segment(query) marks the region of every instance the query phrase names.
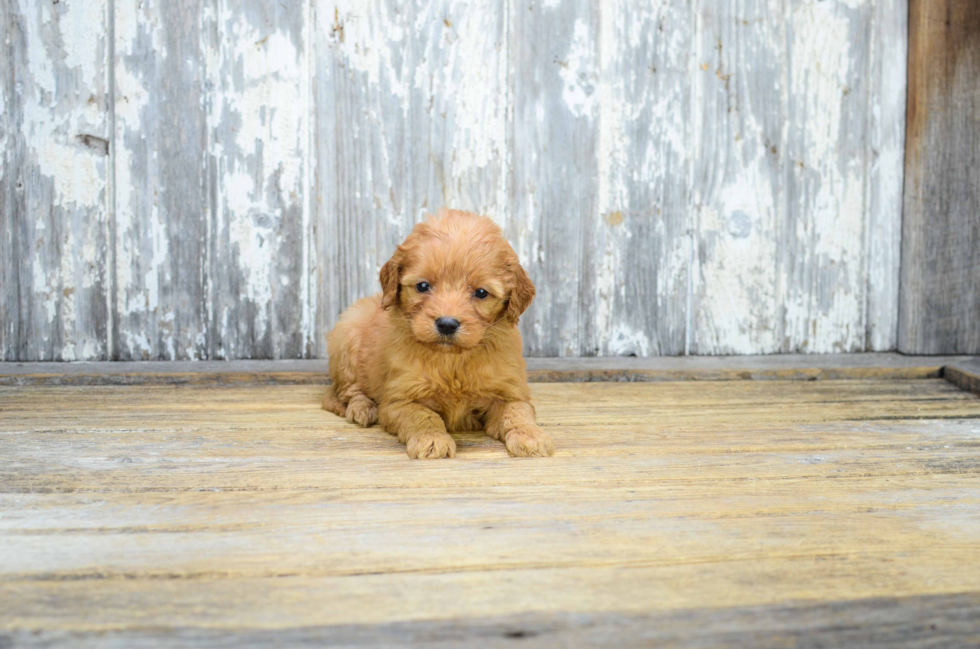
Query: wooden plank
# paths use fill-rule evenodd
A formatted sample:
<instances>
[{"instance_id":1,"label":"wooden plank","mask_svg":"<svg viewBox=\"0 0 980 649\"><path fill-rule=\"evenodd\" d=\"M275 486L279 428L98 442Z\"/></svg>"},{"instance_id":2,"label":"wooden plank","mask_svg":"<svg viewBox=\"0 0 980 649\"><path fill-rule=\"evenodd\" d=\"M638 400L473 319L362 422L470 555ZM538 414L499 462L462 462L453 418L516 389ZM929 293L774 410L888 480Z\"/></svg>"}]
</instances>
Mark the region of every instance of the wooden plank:
<instances>
[{"instance_id":1,"label":"wooden plank","mask_svg":"<svg viewBox=\"0 0 980 649\"><path fill-rule=\"evenodd\" d=\"M526 7L503 3L300 0L230 6L195 0L120 6L102 0L84 11L29 0L2 9L9 34L0 63L5 175L0 176L3 263L0 269L0 357L9 360L267 358L326 357L324 335L353 299L377 291L377 269L424 211L446 204L489 214L501 223L537 282L540 296L523 321L529 354L564 356L892 349L895 339L902 134L906 0L799 0L775 9L761 2L535 3ZM30 157L39 151L69 171L33 174Z\"/></svg>"},{"instance_id":2,"label":"wooden plank","mask_svg":"<svg viewBox=\"0 0 980 649\"><path fill-rule=\"evenodd\" d=\"M874 95L868 72L872 61L884 52L871 52L871 47L884 45L868 35L875 15L873 2L817 2L803 0L791 3L788 24L787 112L805 118L789 120L785 142L786 208L779 238L783 245L778 273L785 283L779 298L785 312L780 351L849 352L865 350L867 331L868 274L866 233L868 177L873 161L865 134L877 108L869 102ZM898 219L899 212L875 215L880 228L885 218ZM894 219L889 227L883 227L879 234L887 236L898 223Z\"/></svg>"},{"instance_id":3,"label":"wooden plank","mask_svg":"<svg viewBox=\"0 0 980 649\"><path fill-rule=\"evenodd\" d=\"M586 225L599 220L597 161L599 125L599 7L594 3L578 0L568 2L531 4L511 9L508 38L511 75L512 121L510 145L513 181L509 210L512 221L507 233L537 289L537 298L521 321L526 353L532 356L582 356L596 353L584 336L593 300L584 277L596 262L593 242L586 240Z\"/></svg>"},{"instance_id":4,"label":"wooden plank","mask_svg":"<svg viewBox=\"0 0 980 649\"><path fill-rule=\"evenodd\" d=\"M82 5L25 0L4 9L6 41L3 67L5 123L4 218L3 270L4 288L4 358L16 360L49 360L102 359L107 357L106 249L107 239L108 128L106 0L98 0Z\"/></svg>"},{"instance_id":5,"label":"wooden plank","mask_svg":"<svg viewBox=\"0 0 980 649\"><path fill-rule=\"evenodd\" d=\"M8 106L12 102L15 85L13 61L9 38L0 47L0 147L3 163L0 167L0 261L0 296L0 361L17 361L19 342L19 264L9 261L17 258L19 247L14 211L16 182L10 170L13 163L13 143L17 135ZM11 3L1 3L0 8L0 22L3 26L5 34L12 32L15 26L15 16Z\"/></svg>"},{"instance_id":6,"label":"wooden plank","mask_svg":"<svg viewBox=\"0 0 980 649\"><path fill-rule=\"evenodd\" d=\"M378 270L425 212L433 212L444 205L484 213L504 223L507 211L506 92L506 28L503 3L486 3L476 6L457 2L375 3L317 0L317 78L316 89L319 249L319 356L326 357L325 337L343 309L360 297L379 292Z\"/></svg>"},{"instance_id":7,"label":"wooden plank","mask_svg":"<svg viewBox=\"0 0 980 649\"><path fill-rule=\"evenodd\" d=\"M691 349L694 353L837 352L893 348L897 304L898 230L901 214L892 196L901 184L901 170L895 158L902 146L901 127L904 116L891 106L904 89L902 64L895 63L895 51L904 51L902 2L879 7L877 2L798 2L774 13L766 3L705 3L700 6L694 87L696 167L692 186L698 240L694 259ZM787 115L807 115L806 119L786 119Z\"/></svg>"},{"instance_id":8,"label":"wooden plank","mask_svg":"<svg viewBox=\"0 0 980 649\"><path fill-rule=\"evenodd\" d=\"M417 0L409 5L413 27L407 61L412 77L407 96L410 125L409 147L411 196L416 215L422 210L433 211L444 205L489 216L506 226L508 202L507 102L509 98L507 85L508 61L507 4L503 2L489 3L463 3L452 0Z\"/></svg>"},{"instance_id":9,"label":"wooden plank","mask_svg":"<svg viewBox=\"0 0 980 649\"><path fill-rule=\"evenodd\" d=\"M743 606L721 609L694 608L655 614L588 613L522 614L509 616L487 615L465 619L401 622L372 625L348 624L279 629L212 629L200 627L102 631L90 633L24 632L0 633L12 646L62 647L179 647L194 646L248 648L274 645L310 647L457 647L464 643L478 643L482 648L571 646L589 648L643 645L712 649L787 645L804 649L846 649L854 647L915 648L939 646L968 646L980 640L976 630L980 608L980 593L969 593L898 598L890 597L823 603L804 603L776 606Z\"/></svg>"},{"instance_id":10,"label":"wooden plank","mask_svg":"<svg viewBox=\"0 0 980 649\"><path fill-rule=\"evenodd\" d=\"M579 359L533 358L527 360L529 381L536 382L727 380L905 379L936 378L942 375L945 367L969 362L973 357L914 357L891 353L823 355L785 355L718 357L583 358ZM301 360L295 361L116 362L58 364L48 363L0 363L0 385L113 385L206 383L225 384L246 383L329 384L326 360Z\"/></svg>"},{"instance_id":11,"label":"wooden plank","mask_svg":"<svg viewBox=\"0 0 980 649\"><path fill-rule=\"evenodd\" d=\"M687 351L694 354L766 353L781 350L784 314L779 295L780 222L786 215L783 173L786 150L783 115L786 111L787 91L785 83L788 48L785 37L789 16L763 2L698 2L698 31L691 63L692 111L695 160L692 182L691 226L695 235L690 306L691 333Z\"/></svg>"},{"instance_id":12,"label":"wooden plank","mask_svg":"<svg viewBox=\"0 0 980 649\"><path fill-rule=\"evenodd\" d=\"M964 390L980 395L980 359L963 359L955 362L945 367L943 373L944 378Z\"/></svg>"},{"instance_id":13,"label":"wooden plank","mask_svg":"<svg viewBox=\"0 0 980 649\"><path fill-rule=\"evenodd\" d=\"M555 457L537 461L513 461L497 442L476 434L461 435L457 460L424 464L410 461L396 440L376 428L366 431L319 410L317 386L223 388L177 387L0 388L0 433L6 449L0 462L0 637L11 642L102 646L205 642L219 630L246 644L282 632L299 642L327 635L372 645L396 631L406 644L478 637L554 644L567 634L590 638L590 628L633 640L649 624L667 641L757 646L766 636L852 645L864 637L918 639L910 624L940 620L951 639L976 636L977 489L976 437L980 400L939 379L918 381L752 382L534 385L539 421L559 442Z\"/></svg>"},{"instance_id":14,"label":"wooden plank","mask_svg":"<svg viewBox=\"0 0 980 649\"><path fill-rule=\"evenodd\" d=\"M670 1L646 4L616 0L602 5L599 40L600 72L597 82L599 119L598 132L598 214L586 214L584 233L587 259L582 281L584 318L584 353L591 355L629 356L672 355L684 353L686 346L691 243L689 213L691 161L691 96L688 77L695 18L688 4Z\"/></svg>"},{"instance_id":15,"label":"wooden plank","mask_svg":"<svg viewBox=\"0 0 980 649\"><path fill-rule=\"evenodd\" d=\"M908 0L877 0L873 4L868 26L870 33L868 64L868 106L871 112L868 116L867 195L864 243L867 282L864 351L894 350L897 346L902 224L902 198L904 170L908 34Z\"/></svg>"},{"instance_id":16,"label":"wooden plank","mask_svg":"<svg viewBox=\"0 0 980 649\"><path fill-rule=\"evenodd\" d=\"M111 355L116 360L208 359L208 247L211 181L208 176L207 90L205 36L202 32L203 0L150 0L140 3L118 3L114 6L115 174L115 235L112 302L114 330Z\"/></svg>"},{"instance_id":17,"label":"wooden plank","mask_svg":"<svg viewBox=\"0 0 980 649\"><path fill-rule=\"evenodd\" d=\"M360 297L380 291L377 272L416 223L415 204L410 193L412 167L408 165L409 93L414 84L414 70L410 68L411 46L414 30L410 11L401 10L401 4L380 0L370 3L317 1L315 7L317 22L316 48L318 76L316 86L318 183L317 188L318 220L323 230L318 232L319 298L319 351L322 358L326 353L325 337L342 311Z\"/></svg>"},{"instance_id":18,"label":"wooden plank","mask_svg":"<svg viewBox=\"0 0 980 649\"><path fill-rule=\"evenodd\" d=\"M316 261L308 198L311 131L310 90L312 75L309 59L310 6L306 0L289 0L275 3L249 2L230 7L219 4L206 21L210 31L208 81L213 90L208 106L210 163L213 167L213 215L209 254L209 357L214 358L300 358L309 354L314 345L311 270Z\"/></svg>"},{"instance_id":19,"label":"wooden plank","mask_svg":"<svg viewBox=\"0 0 980 649\"><path fill-rule=\"evenodd\" d=\"M969 0L943 0L938 2L910 1L910 24L907 140L898 349L910 353L977 353L980 349L980 329L977 325L980 301L980 178L975 170L980 166L980 6Z\"/></svg>"}]
</instances>

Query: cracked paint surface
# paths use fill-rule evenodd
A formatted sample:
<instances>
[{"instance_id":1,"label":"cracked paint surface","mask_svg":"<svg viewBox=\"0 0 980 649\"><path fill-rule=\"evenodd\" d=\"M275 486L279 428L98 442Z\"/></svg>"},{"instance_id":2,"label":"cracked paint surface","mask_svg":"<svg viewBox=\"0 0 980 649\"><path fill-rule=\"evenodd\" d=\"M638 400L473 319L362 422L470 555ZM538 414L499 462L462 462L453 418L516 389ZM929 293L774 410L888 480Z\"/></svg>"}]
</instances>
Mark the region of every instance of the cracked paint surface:
<instances>
[{"instance_id":1,"label":"cracked paint surface","mask_svg":"<svg viewBox=\"0 0 980 649\"><path fill-rule=\"evenodd\" d=\"M326 356L324 336L347 304L378 289L377 270L424 212L446 205L488 214L502 226L538 287L538 298L522 320L527 354L568 356L868 351L894 349L896 338L904 125L906 4L903 0L732 0L488 3L291 0L273 4L222 0L58 3L18 0L2 8L11 57L0 59L0 139L6 152L1 173L0 347L6 360L293 358Z\"/></svg>"}]
</instances>

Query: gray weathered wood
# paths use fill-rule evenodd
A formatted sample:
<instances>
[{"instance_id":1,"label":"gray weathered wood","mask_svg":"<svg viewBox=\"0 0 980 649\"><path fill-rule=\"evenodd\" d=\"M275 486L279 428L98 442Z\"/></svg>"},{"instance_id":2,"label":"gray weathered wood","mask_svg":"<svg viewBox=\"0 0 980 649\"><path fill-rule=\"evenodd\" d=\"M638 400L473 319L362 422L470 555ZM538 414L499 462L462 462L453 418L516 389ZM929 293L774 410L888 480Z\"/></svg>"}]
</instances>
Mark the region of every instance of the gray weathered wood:
<instances>
[{"instance_id":1,"label":"gray weathered wood","mask_svg":"<svg viewBox=\"0 0 980 649\"><path fill-rule=\"evenodd\" d=\"M697 164L694 174L693 199L697 217L697 253L694 272L693 330L690 350L694 353L839 352L893 348L896 300L897 236L901 215L894 196L901 185L901 114L891 105L904 90L903 64L895 53L904 51L903 7L893 3L855 2L815 2L803 0L772 10L768 4L701 2L695 88Z\"/></svg>"},{"instance_id":2,"label":"gray weathered wood","mask_svg":"<svg viewBox=\"0 0 980 649\"><path fill-rule=\"evenodd\" d=\"M200 359L209 357L207 316L209 183L206 161L208 146L205 79L207 55L202 25L205 0L150 0L139 3L116 3L114 37L115 164L113 320L112 357L119 360Z\"/></svg>"},{"instance_id":3,"label":"gray weathered wood","mask_svg":"<svg viewBox=\"0 0 980 649\"><path fill-rule=\"evenodd\" d=\"M433 621L411 621L372 625L343 625L282 629L214 630L198 627L65 633L40 631L0 633L0 642L7 638L12 646L79 649L110 648L133 649L199 646L240 649L279 646L312 647L405 647L442 648L476 646L489 649L516 647L523 649L570 647L605 649L609 647L662 646L707 649L789 646L799 649L917 649L971 646L978 640L977 627L980 622L980 593L966 593L765 606L749 606L719 609L688 608L666 613L641 615L612 612L598 613L527 614Z\"/></svg>"},{"instance_id":4,"label":"gray weathered wood","mask_svg":"<svg viewBox=\"0 0 980 649\"><path fill-rule=\"evenodd\" d=\"M944 378L962 389L976 394L980 397L980 358L963 357L952 362L945 367L943 373Z\"/></svg>"},{"instance_id":5,"label":"gray weathered wood","mask_svg":"<svg viewBox=\"0 0 980 649\"><path fill-rule=\"evenodd\" d=\"M866 300L865 351L896 349L898 333L898 311L902 223L902 192L904 177L905 130L907 74L908 17L907 0L876 0L869 26L872 40L868 71L870 120L866 144L869 148L865 240L865 254L868 287Z\"/></svg>"},{"instance_id":6,"label":"gray weathered wood","mask_svg":"<svg viewBox=\"0 0 980 649\"><path fill-rule=\"evenodd\" d=\"M786 7L771 11L769 2L695 2L699 29L691 56L691 82L695 160L692 182L692 226L696 239L692 272L691 330L688 352L699 354L720 354L779 351L788 314L781 306L780 283L785 281L779 255L787 248L780 238L782 220L789 214L785 198L784 166L788 109L786 32L791 27Z\"/></svg>"},{"instance_id":7,"label":"gray weathered wood","mask_svg":"<svg viewBox=\"0 0 980 649\"><path fill-rule=\"evenodd\" d=\"M874 2L796 0L786 5L788 34L786 79L788 127L783 147L785 154L785 209L780 226L781 252L777 274L781 281L780 305L784 313L779 351L846 352L864 350L866 334L866 297L868 286L865 233L867 181L871 163L865 134L875 118L869 100L869 61L873 58L872 47L881 43L870 37L874 14ZM898 212L888 214L897 219Z\"/></svg>"},{"instance_id":8,"label":"gray weathered wood","mask_svg":"<svg viewBox=\"0 0 980 649\"><path fill-rule=\"evenodd\" d=\"M17 134L8 109L14 90L14 71L9 37L0 46L0 147L2 154L0 169L0 359L5 361L16 360L19 352L19 265L14 262L20 250L19 240L15 226L15 215L13 210L15 185L14 174L9 171L14 159L12 147ZM0 21L6 34L14 30L16 14L8 2L0 3Z\"/></svg>"},{"instance_id":9,"label":"gray weathered wood","mask_svg":"<svg viewBox=\"0 0 980 649\"><path fill-rule=\"evenodd\" d=\"M507 37L503 2L475 6L452 1L404 3L316 1L316 69L317 207L319 256L318 353L325 356L325 335L343 309L356 299L379 291L377 272L425 211L433 212L443 205L484 213L504 223L507 212L506 89Z\"/></svg>"},{"instance_id":10,"label":"gray weathered wood","mask_svg":"<svg viewBox=\"0 0 980 649\"><path fill-rule=\"evenodd\" d=\"M980 167L980 4L971 0L910 1L910 30L907 139L898 349L910 353L980 353Z\"/></svg>"},{"instance_id":11,"label":"gray weathered wood","mask_svg":"<svg viewBox=\"0 0 980 649\"><path fill-rule=\"evenodd\" d=\"M3 291L4 358L47 360L101 359L107 356L107 320L106 275L108 153L107 46L106 34L107 0L74 3L22 0L14 5L7 2L4 11L5 52L2 67L4 82L4 197Z\"/></svg>"},{"instance_id":12,"label":"gray weathered wood","mask_svg":"<svg viewBox=\"0 0 980 649\"><path fill-rule=\"evenodd\" d=\"M794 0L786 5L732 0L490 3L317 0L224 3L210 0L75 3L24 1L5 4L2 17L10 35L0 58L4 168L1 178L0 345L3 359L166 359L326 357L325 334L350 302L378 290L377 270L424 212L446 205L488 214L501 224L537 284L538 298L521 322L529 356L708 354L888 350L896 345L907 0Z\"/></svg>"},{"instance_id":13,"label":"gray weathered wood","mask_svg":"<svg viewBox=\"0 0 980 649\"><path fill-rule=\"evenodd\" d=\"M410 193L409 137L408 94L415 85L410 61L413 30L409 6L383 0L369 4L353 2L343 3L320 1L316 3L317 31L317 149L319 174L317 187L319 260L319 352L324 356L326 349L324 337L343 310L357 298L380 291L377 277L379 269L416 222L415 206Z\"/></svg>"},{"instance_id":14,"label":"gray weathered wood","mask_svg":"<svg viewBox=\"0 0 980 649\"><path fill-rule=\"evenodd\" d=\"M526 362L530 382L606 382L613 381L650 382L688 380L710 381L749 380L897 379L936 378L941 376L967 390L978 391L955 379L961 375L980 374L975 366L979 359L966 356L906 356L894 352L852 354L678 357L672 356L637 358L622 357L560 358L531 358ZM48 362L0 363L0 385L143 385L194 384L328 384L329 378L326 360L241 360L237 361L89 362L58 364Z\"/></svg>"},{"instance_id":15,"label":"gray weathered wood","mask_svg":"<svg viewBox=\"0 0 980 649\"><path fill-rule=\"evenodd\" d=\"M586 227L599 217L598 206L599 56L599 5L583 0L565 2L515 3L511 11L508 37L513 120L509 135L513 175L508 234L515 240L517 252L537 288L537 299L521 321L526 348L534 356L581 356L588 352L585 336L586 323L592 319L585 291L584 269L592 266L596 242L585 240Z\"/></svg>"},{"instance_id":16,"label":"gray weathered wood","mask_svg":"<svg viewBox=\"0 0 980 649\"><path fill-rule=\"evenodd\" d=\"M289 0L274 2L217 3L206 20L210 32L208 86L212 91L208 101L209 143L213 203L209 249L209 353L212 358L296 358L310 355L313 341L313 324L309 307L311 267L315 262L309 216L310 82L308 33L311 29L308 0Z\"/></svg>"},{"instance_id":17,"label":"gray weathered wood","mask_svg":"<svg viewBox=\"0 0 980 649\"><path fill-rule=\"evenodd\" d=\"M585 220L586 265L583 274L584 345L581 352L591 355L669 355L685 353L688 331L691 230L689 203L692 157L692 101L688 79L696 16L689 3L672 0L650 3L619 0L602 4L599 31L600 74L595 87L598 95L597 212ZM550 299L549 287L544 285L542 299ZM552 254L563 254L560 247Z\"/></svg>"}]
</instances>

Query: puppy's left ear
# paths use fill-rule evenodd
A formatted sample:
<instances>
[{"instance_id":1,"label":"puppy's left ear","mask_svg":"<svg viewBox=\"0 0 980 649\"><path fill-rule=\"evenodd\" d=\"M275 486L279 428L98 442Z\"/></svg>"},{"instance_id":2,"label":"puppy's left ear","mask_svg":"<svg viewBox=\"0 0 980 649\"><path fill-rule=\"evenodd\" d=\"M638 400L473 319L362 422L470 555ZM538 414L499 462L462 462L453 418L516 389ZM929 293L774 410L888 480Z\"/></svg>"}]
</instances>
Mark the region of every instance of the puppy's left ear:
<instances>
[{"instance_id":1,"label":"puppy's left ear","mask_svg":"<svg viewBox=\"0 0 980 649\"><path fill-rule=\"evenodd\" d=\"M403 251L400 246L389 261L385 263L381 269L379 277L383 292L381 305L383 309L388 309L396 303L400 286L401 265L403 258Z\"/></svg>"},{"instance_id":2,"label":"puppy's left ear","mask_svg":"<svg viewBox=\"0 0 980 649\"><path fill-rule=\"evenodd\" d=\"M528 275L515 257L511 263L515 283L509 298L506 314L507 319L513 324L517 324L521 315L529 306L535 296L535 288Z\"/></svg>"}]
</instances>

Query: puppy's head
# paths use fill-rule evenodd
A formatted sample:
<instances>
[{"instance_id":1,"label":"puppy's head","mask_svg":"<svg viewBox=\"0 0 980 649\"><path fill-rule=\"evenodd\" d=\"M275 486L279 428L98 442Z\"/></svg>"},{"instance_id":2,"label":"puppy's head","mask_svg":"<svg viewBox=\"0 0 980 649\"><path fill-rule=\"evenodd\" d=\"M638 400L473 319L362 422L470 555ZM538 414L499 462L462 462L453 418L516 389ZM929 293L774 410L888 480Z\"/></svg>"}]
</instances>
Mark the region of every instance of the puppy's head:
<instances>
[{"instance_id":1,"label":"puppy's head","mask_svg":"<svg viewBox=\"0 0 980 649\"><path fill-rule=\"evenodd\" d=\"M404 316L416 340L444 351L457 351L471 349L481 344L488 329L498 323L515 324L534 297L535 289L513 250L503 237L499 228L488 218L453 210L442 210L434 217L418 225L381 270L380 277L383 290L382 306L387 309L398 309Z\"/></svg>"}]
</instances>

